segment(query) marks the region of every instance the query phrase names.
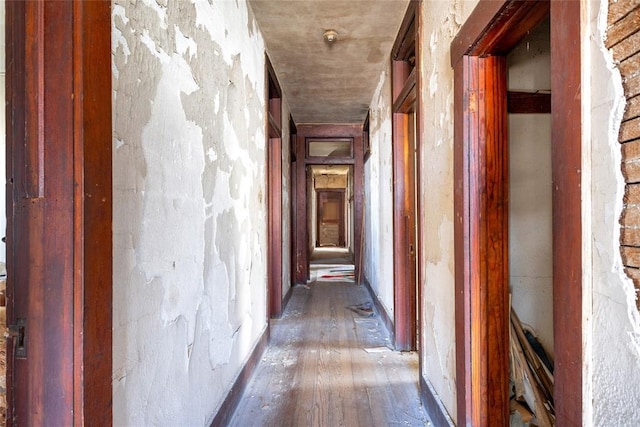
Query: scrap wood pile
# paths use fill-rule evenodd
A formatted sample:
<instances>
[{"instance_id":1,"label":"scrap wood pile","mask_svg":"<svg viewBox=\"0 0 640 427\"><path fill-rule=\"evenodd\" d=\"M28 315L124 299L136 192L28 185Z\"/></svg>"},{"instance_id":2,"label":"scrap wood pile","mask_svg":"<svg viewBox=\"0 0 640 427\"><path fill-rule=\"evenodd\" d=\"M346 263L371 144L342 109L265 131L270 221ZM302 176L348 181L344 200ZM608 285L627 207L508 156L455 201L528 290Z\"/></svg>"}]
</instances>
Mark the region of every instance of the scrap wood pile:
<instances>
[{"instance_id":1,"label":"scrap wood pile","mask_svg":"<svg viewBox=\"0 0 640 427\"><path fill-rule=\"evenodd\" d=\"M553 389L554 385L552 364L541 346L529 331L525 331L515 311L511 308L510 335L510 358L512 387L511 406L512 418L520 418L522 425L546 427L555 425L555 415L553 403Z\"/></svg>"}]
</instances>

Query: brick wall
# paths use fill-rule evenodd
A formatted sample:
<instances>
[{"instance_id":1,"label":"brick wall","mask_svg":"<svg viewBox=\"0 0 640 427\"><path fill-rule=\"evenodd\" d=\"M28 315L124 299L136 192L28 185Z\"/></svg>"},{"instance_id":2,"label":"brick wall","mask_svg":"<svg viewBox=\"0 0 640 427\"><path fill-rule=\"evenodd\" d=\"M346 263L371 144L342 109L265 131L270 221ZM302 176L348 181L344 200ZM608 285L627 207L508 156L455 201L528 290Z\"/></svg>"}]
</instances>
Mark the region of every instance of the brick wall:
<instances>
[{"instance_id":1,"label":"brick wall","mask_svg":"<svg viewBox=\"0 0 640 427\"><path fill-rule=\"evenodd\" d=\"M626 184L623 210L620 221L621 225L621 254L626 273L633 281L637 290L640 290L640 0L613 1L609 0L608 26L606 46L612 49L613 56L621 72L624 91L627 102L619 135L619 141L622 146L622 170ZM639 308L640 310L640 299L636 299Z\"/></svg>"}]
</instances>

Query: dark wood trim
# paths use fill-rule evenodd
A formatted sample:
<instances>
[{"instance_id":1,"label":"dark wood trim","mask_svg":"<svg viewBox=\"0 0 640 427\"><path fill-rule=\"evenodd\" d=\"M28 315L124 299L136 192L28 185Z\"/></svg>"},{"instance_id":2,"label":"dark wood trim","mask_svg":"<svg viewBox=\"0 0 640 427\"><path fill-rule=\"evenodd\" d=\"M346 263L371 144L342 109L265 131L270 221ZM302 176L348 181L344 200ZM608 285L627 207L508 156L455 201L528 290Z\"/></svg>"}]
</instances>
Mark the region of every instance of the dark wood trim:
<instances>
[{"instance_id":1,"label":"dark wood trim","mask_svg":"<svg viewBox=\"0 0 640 427\"><path fill-rule=\"evenodd\" d=\"M455 295L456 379L457 417L460 426L472 419L472 403L474 399L472 392L472 360L471 349L472 323L468 321L471 311L471 294L470 290L472 281L471 256L472 247L470 237L472 221L469 175L462 172L470 169L471 140L466 135L469 131L470 124L475 123L473 119L476 109L470 109L468 103L472 98L466 95L466 83L470 78L470 72L477 58L467 56L455 64L454 72L454 211L456 218L454 228Z\"/></svg>"},{"instance_id":2,"label":"dark wood trim","mask_svg":"<svg viewBox=\"0 0 640 427\"><path fill-rule=\"evenodd\" d=\"M369 293L374 304L375 308L388 332L389 332L391 341L394 342L393 332L394 333L393 321L380 301L378 297L373 290L369 281L364 275L362 281Z\"/></svg>"},{"instance_id":3,"label":"dark wood trim","mask_svg":"<svg viewBox=\"0 0 640 427\"><path fill-rule=\"evenodd\" d=\"M371 154L370 129L370 111L368 111L364 121L362 129L363 135L363 159L366 163Z\"/></svg>"},{"instance_id":4,"label":"dark wood trim","mask_svg":"<svg viewBox=\"0 0 640 427\"><path fill-rule=\"evenodd\" d=\"M210 425L212 427L221 427L228 426L239 403L245 390L247 385L255 371L268 345L270 334L269 327L266 327L258 340L245 364L233 384L225 399L217 412Z\"/></svg>"},{"instance_id":5,"label":"dark wood trim","mask_svg":"<svg viewBox=\"0 0 640 427\"><path fill-rule=\"evenodd\" d=\"M282 143L281 133L282 129L282 113L281 90L269 58L265 54L266 112L266 130L267 134L266 151L267 231L267 275L268 317L279 318L282 312L282 285L283 245L282 238L283 234L282 219Z\"/></svg>"},{"instance_id":6,"label":"dark wood trim","mask_svg":"<svg viewBox=\"0 0 640 427\"><path fill-rule=\"evenodd\" d=\"M267 253L268 273L269 317L280 318L282 311L282 192L282 140L279 138L268 138L267 145L268 162L267 166L268 176L268 249Z\"/></svg>"},{"instance_id":7,"label":"dark wood trim","mask_svg":"<svg viewBox=\"0 0 640 427\"><path fill-rule=\"evenodd\" d=\"M319 165L353 165L357 162L355 159L341 158L319 157L307 157L306 164Z\"/></svg>"},{"instance_id":8,"label":"dark wood trim","mask_svg":"<svg viewBox=\"0 0 640 427\"><path fill-rule=\"evenodd\" d=\"M420 2L414 0L408 7L391 55L391 72L393 108L392 127L393 207L394 289L394 336L396 349L402 351L415 350L417 346L418 322L417 317L420 273L416 273L420 241L416 238L420 225L419 211L420 207L419 195L419 168L415 168L415 160L420 158L421 135L418 115L413 136L410 130L411 125L410 113L420 114L420 103L417 93L419 86L419 62L414 59L420 56L418 38Z\"/></svg>"},{"instance_id":9,"label":"dark wood trim","mask_svg":"<svg viewBox=\"0 0 640 427\"><path fill-rule=\"evenodd\" d=\"M549 15L550 0L485 0L479 2L474 10L451 43L451 65L453 66L465 55L479 56L494 55L502 55L508 52L524 37L530 29L534 28Z\"/></svg>"},{"instance_id":10,"label":"dark wood trim","mask_svg":"<svg viewBox=\"0 0 640 427\"><path fill-rule=\"evenodd\" d=\"M455 425L449 414L437 395L434 389L430 385L425 378L421 375L419 380L421 401L426 410L429 415L430 419L435 427L454 427Z\"/></svg>"},{"instance_id":11,"label":"dark wood trim","mask_svg":"<svg viewBox=\"0 0 640 427\"><path fill-rule=\"evenodd\" d=\"M280 125L274 116L270 113L271 109L271 108L267 111L269 111L267 118L268 118L268 129L267 133L269 138L280 138L281 136L281 130ZM271 107L272 106L276 105L275 104L274 102L270 102Z\"/></svg>"},{"instance_id":12,"label":"dark wood trim","mask_svg":"<svg viewBox=\"0 0 640 427\"><path fill-rule=\"evenodd\" d=\"M8 359L9 424L103 425L111 423L112 325L112 259L111 90L110 1L60 3L53 1L31 2L10 1L6 3L7 45L7 208L8 324L25 318L27 327L27 351L25 357ZM11 339L8 354L13 354Z\"/></svg>"},{"instance_id":13,"label":"dark wood trim","mask_svg":"<svg viewBox=\"0 0 640 427\"><path fill-rule=\"evenodd\" d=\"M304 139L309 138L351 138L359 135L361 131L361 124L298 124L298 135L304 137Z\"/></svg>"},{"instance_id":14,"label":"dark wood trim","mask_svg":"<svg viewBox=\"0 0 640 427\"><path fill-rule=\"evenodd\" d=\"M414 67L407 78L401 91L397 96L393 104L392 111L406 113L411 112L415 108L417 97L416 84L417 80L416 76L417 72Z\"/></svg>"},{"instance_id":15,"label":"dark wood trim","mask_svg":"<svg viewBox=\"0 0 640 427\"><path fill-rule=\"evenodd\" d=\"M82 307L74 312L76 357L81 363L74 363L75 393L74 416L76 424L102 426L112 423L112 280L113 274L112 259L112 169L111 36L111 1L74 2L74 4L75 116L75 191L76 233L75 252L76 276L75 307Z\"/></svg>"},{"instance_id":16,"label":"dark wood trim","mask_svg":"<svg viewBox=\"0 0 640 427\"><path fill-rule=\"evenodd\" d=\"M509 114L551 114L551 94L542 92L521 92L509 91L507 94L507 109Z\"/></svg>"},{"instance_id":17,"label":"dark wood trim","mask_svg":"<svg viewBox=\"0 0 640 427\"><path fill-rule=\"evenodd\" d=\"M551 9L552 168L553 180L553 220L554 346L555 360L554 381L555 385L554 398L557 426L583 426L583 354L582 236L581 157L582 137L581 126L582 122L581 77L581 52L579 40L582 40L580 27L581 13L581 2L566 1L552 1Z\"/></svg>"},{"instance_id":18,"label":"dark wood trim","mask_svg":"<svg viewBox=\"0 0 640 427\"><path fill-rule=\"evenodd\" d=\"M298 131L296 147L297 159L295 166L296 185L295 192L296 204L291 208L295 210L295 226L292 230L295 236L295 262L293 268L295 273L292 279L296 284L305 284L309 277L308 235L307 222L307 213L308 209L307 200L307 166L305 162L305 148L304 139L300 134L301 131L299 127Z\"/></svg>"},{"instance_id":19,"label":"dark wood trim","mask_svg":"<svg viewBox=\"0 0 640 427\"><path fill-rule=\"evenodd\" d=\"M292 284L289 288L283 299L282 306L282 311L284 312L291 298L293 293L294 285Z\"/></svg>"},{"instance_id":20,"label":"dark wood trim","mask_svg":"<svg viewBox=\"0 0 640 427\"><path fill-rule=\"evenodd\" d=\"M508 297L508 183L506 88L506 61L504 57L492 56L482 58L468 56L461 63L462 69L456 68L457 78L461 77L462 85L455 88L463 92L455 97L463 100L462 109L456 107L456 120L462 123L460 140L456 139L456 182L462 181L464 200L456 203L456 215L462 219L456 226L456 243L463 242L464 247L456 246L456 260L463 258L461 265L456 264L456 281L463 310L456 312L456 339L459 355L463 358L457 369L458 377L458 420L459 424L488 425L490 420L498 425L508 425L509 406ZM465 205L470 208L463 213L457 209ZM459 155L470 157L460 160Z\"/></svg>"},{"instance_id":21,"label":"dark wood trim","mask_svg":"<svg viewBox=\"0 0 640 427\"><path fill-rule=\"evenodd\" d=\"M296 252L295 279L296 283L306 283L309 277L309 252L308 207L307 192L308 188L307 177L307 169L309 165L334 164L353 165L354 193L354 241L352 242L355 260L359 259L362 237L363 192L357 189L364 189L363 178L363 137L361 124L298 124L297 129L297 157L296 168L297 172L296 205ZM306 142L307 138L348 138L353 139L353 159L342 159L318 161L306 158ZM355 277L358 277L360 267L355 264Z\"/></svg>"},{"instance_id":22,"label":"dark wood trim","mask_svg":"<svg viewBox=\"0 0 640 427\"><path fill-rule=\"evenodd\" d=\"M508 344L493 341L497 327L499 335L509 318L502 320L505 295L496 285L506 277L506 266L496 263L507 259L506 244L495 244L506 235L504 212L495 215L495 204L507 187L500 184L499 171L503 168L504 157L495 155L502 149L498 143L492 151L488 145L503 139L494 129L501 126L502 104L497 102L498 93L488 97L487 83L497 83L499 77L490 70L496 68L489 55L500 55L509 51L527 31L533 29L551 12L552 129L554 200L554 351L556 355L555 402L557 425L582 425L582 336L581 167L581 147L580 50L574 45L580 38L580 2L551 2L550 10L548 2L512 1L495 2L481 1L452 43L451 57L454 68L455 115L454 138L455 211L456 321L457 393L458 425L504 424L502 412L508 397L501 377L505 368L498 365L508 351ZM487 282L491 274L499 275Z\"/></svg>"},{"instance_id":23,"label":"dark wood trim","mask_svg":"<svg viewBox=\"0 0 640 427\"><path fill-rule=\"evenodd\" d=\"M416 26L416 18L419 14L417 12L420 1L411 0L408 5L402 22L398 31L392 50L392 61L406 61L410 58L406 57L411 53L415 53L415 45L416 41L415 34L417 33Z\"/></svg>"}]
</instances>

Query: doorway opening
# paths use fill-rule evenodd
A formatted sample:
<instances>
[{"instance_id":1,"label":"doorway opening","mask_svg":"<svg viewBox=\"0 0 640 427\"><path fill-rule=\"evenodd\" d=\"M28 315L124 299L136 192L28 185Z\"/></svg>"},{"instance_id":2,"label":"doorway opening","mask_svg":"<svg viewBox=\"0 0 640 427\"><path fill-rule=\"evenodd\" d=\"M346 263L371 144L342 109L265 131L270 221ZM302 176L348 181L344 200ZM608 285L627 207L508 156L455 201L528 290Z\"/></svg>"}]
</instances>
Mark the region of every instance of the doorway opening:
<instances>
[{"instance_id":1,"label":"doorway opening","mask_svg":"<svg viewBox=\"0 0 640 427\"><path fill-rule=\"evenodd\" d=\"M576 2L522 2L508 1L479 3L450 46L455 78L455 131L454 138L456 285L456 331L458 423L476 425L509 424L509 289L513 291L514 307L527 305L527 291L535 287L537 299L549 301L549 292L553 295L545 320L534 316L530 318L545 335L552 335L553 345L546 345L555 355L553 398L556 425L580 425L582 410L582 313L581 188L580 184L581 150L580 50L574 45L580 38L580 4ZM537 283L524 283L532 267L539 277ZM533 42L545 44L537 57L529 51ZM524 38L541 35L541 40L528 39L523 46L517 46ZM521 61L537 71L519 70ZM545 65L535 64L543 56L549 57ZM547 17L549 30L539 26ZM530 149L535 151L535 159L529 158ZM534 191L537 204L530 204ZM531 242L521 241L534 234ZM546 75L548 81L535 80Z\"/></svg>"},{"instance_id":2,"label":"doorway opening","mask_svg":"<svg viewBox=\"0 0 640 427\"><path fill-rule=\"evenodd\" d=\"M355 216L353 186L353 165L308 165L309 170L307 182L308 188L309 247L310 251L310 280L354 281L354 249L353 245ZM344 151L345 156L349 153Z\"/></svg>"},{"instance_id":3,"label":"doorway opening","mask_svg":"<svg viewBox=\"0 0 640 427\"><path fill-rule=\"evenodd\" d=\"M293 251L295 262L293 266L295 283L303 284L312 279L310 265L326 259L338 260L337 264L350 264L356 278L359 270L357 263L362 244L363 186L363 125L318 125L302 124L297 126L297 135L295 171L296 188L294 197L296 202L291 209L296 209L295 218L295 234Z\"/></svg>"},{"instance_id":4,"label":"doorway opening","mask_svg":"<svg viewBox=\"0 0 640 427\"><path fill-rule=\"evenodd\" d=\"M420 245L418 238L421 234L419 208L419 185L420 131L416 117L420 116L419 87L419 64L416 60L419 56L419 2L410 2L392 51L392 91L393 109L392 128L393 182L393 219L394 235L393 239L394 255L394 336L396 349L402 351L410 351L418 349L418 317L420 302L420 295L418 287L420 274L417 262Z\"/></svg>"}]
</instances>

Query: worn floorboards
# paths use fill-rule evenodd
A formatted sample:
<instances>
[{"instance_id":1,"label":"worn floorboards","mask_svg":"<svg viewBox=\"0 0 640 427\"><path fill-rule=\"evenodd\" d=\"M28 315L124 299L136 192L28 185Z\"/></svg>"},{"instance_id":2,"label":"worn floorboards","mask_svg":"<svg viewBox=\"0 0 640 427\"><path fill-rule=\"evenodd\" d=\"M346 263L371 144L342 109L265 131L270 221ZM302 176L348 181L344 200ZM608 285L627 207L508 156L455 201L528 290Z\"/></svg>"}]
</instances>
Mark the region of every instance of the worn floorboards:
<instances>
[{"instance_id":1,"label":"worn floorboards","mask_svg":"<svg viewBox=\"0 0 640 427\"><path fill-rule=\"evenodd\" d=\"M430 425L428 417L420 403L418 384L418 357L416 353L400 353L389 350L390 344L388 335L377 315L371 318L361 317L346 306L369 302L370 298L365 288L348 282L331 282L313 281L307 285L295 287L290 301L281 319L272 320L271 341L231 421L231 426L419 426ZM369 352L364 349L374 349L378 351Z\"/></svg>"}]
</instances>

